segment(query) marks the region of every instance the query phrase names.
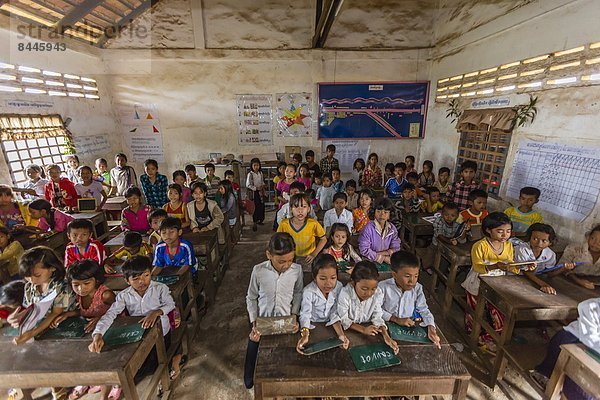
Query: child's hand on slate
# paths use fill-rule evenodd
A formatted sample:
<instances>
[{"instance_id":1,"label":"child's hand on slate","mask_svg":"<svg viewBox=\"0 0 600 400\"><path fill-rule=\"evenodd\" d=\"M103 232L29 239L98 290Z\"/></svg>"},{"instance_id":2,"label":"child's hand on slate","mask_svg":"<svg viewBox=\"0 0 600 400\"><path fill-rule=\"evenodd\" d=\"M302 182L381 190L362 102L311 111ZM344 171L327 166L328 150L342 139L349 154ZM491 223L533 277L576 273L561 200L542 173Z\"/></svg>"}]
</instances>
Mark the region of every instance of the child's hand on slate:
<instances>
[{"instance_id":1,"label":"child's hand on slate","mask_svg":"<svg viewBox=\"0 0 600 400\"><path fill-rule=\"evenodd\" d=\"M363 333L368 336L373 336L377 335L380 331L380 328L374 325L371 325L363 328Z\"/></svg>"},{"instance_id":2,"label":"child's hand on slate","mask_svg":"<svg viewBox=\"0 0 600 400\"><path fill-rule=\"evenodd\" d=\"M298 341L296 348L297 352L301 354L305 354L303 352L304 346L308 343L309 339L309 335L308 333L304 335L301 335L300 339Z\"/></svg>"},{"instance_id":3,"label":"child's hand on slate","mask_svg":"<svg viewBox=\"0 0 600 400\"><path fill-rule=\"evenodd\" d=\"M88 322L84 328L85 333L87 333L92 332L95 328L97 324L101 317L96 317L89 319Z\"/></svg>"},{"instance_id":4,"label":"child's hand on slate","mask_svg":"<svg viewBox=\"0 0 600 400\"><path fill-rule=\"evenodd\" d=\"M261 334L256 328L257 327L253 327L249 335L249 339L254 342L258 342L260 340Z\"/></svg>"},{"instance_id":5,"label":"child's hand on slate","mask_svg":"<svg viewBox=\"0 0 600 400\"><path fill-rule=\"evenodd\" d=\"M88 347L89 351L93 353L100 353L102 348L103 348L104 344L103 336L100 334L95 334L92 341Z\"/></svg>"},{"instance_id":6,"label":"child's hand on slate","mask_svg":"<svg viewBox=\"0 0 600 400\"><path fill-rule=\"evenodd\" d=\"M395 318L395 321L392 322L394 322L401 326L412 327L416 326L415 325L415 321L410 318Z\"/></svg>"},{"instance_id":7,"label":"child's hand on slate","mask_svg":"<svg viewBox=\"0 0 600 400\"><path fill-rule=\"evenodd\" d=\"M298 322L296 322L292 330L292 334L293 332L294 334L298 332L299 330L299 326Z\"/></svg>"},{"instance_id":8,"label":"child's hand on slate","mask_svg":"<svg viewBox=\"0 0 600 400\"><path fill-rule=\"evenodd\" d=\"M60 314L62 315L57 316L52 322L50 326L51 329L57 328L63 321L67 319L67 315L66 317L65 314Z\"/></svg>"},{"instance_id":9,"label":"child's hand on slate","mask_svg":"<svg viewBox=\"0 0 600 400\"><path fill-rule=\"evenodd\" d=\"M399 347L397 343L392 339L388 336L386 336L384 340L387 345L392 349L395 355L397 355L399 352Z\"/></svg>"},{"instance_id":10,"label":"child's hand on slate","mask_svg":"<svg viewBox=\"0 0 600 400\"><path fill-rule=\"evenodd\" d=\"M429 326L428 327L428 338L435 344L438 349L441 349L441 340L437 333L436 327L431 325Z\"/></svg>"},{"instance_id":11,"label":"child's hand on slate","mask_svg":"<svg viewBox=\"0 0 600 400\"><path fill-rule=\"evenodd\" d=\"M163 313L159 310L155 310L141 320L139 321L141 325L144 329L147 329L153 327L156 321L160 316Z\"/></svg>"},{"instance_id":12,"label":"child's hand on slate","mask_svg":"<svg viewBox=\"0 0 600 400\"><path fill-rule=\"evenodd\" d=\"M341 335L343 336L339 336L339 338L342 342L342 343L341 347L346 350L349 348L350 341L346 335Z\"/></svg>"}]
</instances>

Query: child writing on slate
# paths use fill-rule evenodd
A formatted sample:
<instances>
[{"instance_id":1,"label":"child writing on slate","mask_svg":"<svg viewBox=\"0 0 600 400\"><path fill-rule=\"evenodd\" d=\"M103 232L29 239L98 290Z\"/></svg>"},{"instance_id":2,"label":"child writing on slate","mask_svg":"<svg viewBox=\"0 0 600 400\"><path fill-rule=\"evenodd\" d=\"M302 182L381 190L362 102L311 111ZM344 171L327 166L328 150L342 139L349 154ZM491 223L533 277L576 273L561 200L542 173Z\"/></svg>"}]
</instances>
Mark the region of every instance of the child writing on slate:
<instances>
[{"instance_id":1,"label":"child writing on slate","mask_svg":"<svg viewBox=\"0 0 600 400\"><path fill-rule=\"evenodd\" d=\"M356 264L351 275L351 280L341 291L338 297L337 312L344 330L350 329L368 336L382 335L386 344L392 348L394 354L398 354L399 350L398 344L390 337L385 323L383 319L382 302L383 304L383 293L378 287L378 271L376 266L372 261L364 260ZM372 324L367 326L360 325L369 322Z\"/></svg>"},{"instance_id":2,"label":"child writing on slate","mask_svg":"<svg viewBox=\"0 0 600 400\"><path fill-rule=\"evenodd\" d=\"M195 275L197 264L192 244L186 240L181 238L182 233L181 220L173 217L169 217L162 221L159 230L162 241L156 247L154 252L153 271L153 275L158 275L163 267L178 267L177 275L181 275L190 269Z\"/></svg>"},{"instance_id":3,"label":"child writing on slate","mask_svg":"<svg viewBox=\"0 0 600 400\"><path fill-rule=\"evenodd\" d=\"M390 216L394 208L392 201L387 198L380 198L375 205L374 216L374 220L367 223L366 227L362 231L359 240L359 251L366 259L381 263L389 264L391 255L400 249L400 241L396 227L389 222Z\"/></svg>"},{"instance_id":4,"label":"child writing on slate","mask_svg":"<svg viewBox=\"0 0 600 400\"><path fill-rule=\"evenodd\" d=\"M383 293L383 301L382 308L384 320L393 322L400 326L413 327L420 322L422 327L426 325L429 339L441 350L440 340L435 325L433 316L428 307L422 286L418 281L420 267L418 258L412 253L405 251L398 251L391 256L391 268L392 278L379 282L378 286ZM416 314L418 318L414 318ZM418 321L419 317L422 321Z\"/></svg>"},{"instance_id":5,"label":"child writing on slate","mask_svg":"<svg viewBox=\"0 0 600 400\"><path fill-rule=\"evenodd\" d=\"M332 255L340 268L344 264L348 264L352 261L356 263L361 261L361 257L356 252L353 247L349 242L350 232L346 224L339 223L334 223L331 227L326 247L322 253ZM346 270L346 272L350 273L351 269ZM346 265L347 268L350 265Z\"/></svg>"},{"instance_id":6,"label":"child writing on slate","mask_svg":"<svg viewBox=\"0 0 600 400\"><path fill-rule=\"evenodd\" d=\"M290 200L290 205L292 218L283 220L278 228L278 232L286 232L291 235L296 245L295 248L296 255L300 264L305 264L309 265L324 247L327 241L324 230L320 223L316 220L308 217L310 208L308 197L304 193L300 193L293 196Z\"/></svg>"},{"instance_id":7,"label":"child writing on slate","mask_svg":"<svg viewBox=\"0 0 600 400\"><path fill-rule=\"evenodd\" d=\"M182 190L182 186L176 183L168 185L168 193L167 194L169 202L162 207L167 213L169 217L175 217L180 219L182 223L182 228L186 228L190 226L190 223L187 211L187 206L182 200L183 191Z\"/></svg>"},{"instance_id":8,"label":"child writing on slate","mask_svg":"<svg viewBox=\"0 0 600 400\"><path fill-rule=\"evenodd\" d=\"M67 270L73 262L85 259L93 259L103 266L106 255L104 246L101 242L93 238L93 225L91 221L86 219L77 219L70 222L67 227L67 235L70 241L66 246L64 259Z\"/></svg>"},{"instance_id":9,"label":"child writing on slate","mask_svg":"<svg viewBox=\"0 0 600 400\"><path fill-rule=\"evenodd\" d=\"M572 270L562 272L579 285L590 289L594 289L594 283L578 275L591 276L600 276L600 223L586 233L586 242L579 244L570 244L566 247L559 263L575 263L579 264Z\"/></svg>"},{"instance_id":10,"label":"child writing on slate","mask_svg":"<svg viewBox=\"0 0 600 400\"><path fill-rule=\"evenodd\" d=\"M111 273L115 272L113 267L137 255L144 256L151 256L153 252L152 246L144 242L141 234L133 231L129 231L125 233L123 241L123 246L118 249L107 258L105 264L105 269Z\"/></svg>"},{"instance_id":11,"label":"child writing on slate","mask_svg":"<svg viewBox=\"0 0 600 400\"><path fill-rule=\"evenodd\" d=\"M320 254L315 260L312 267L312 271L313 281L303 289L300 316L300 332L301 336L297 344L296 349L302 355L304 347L309 341L310 329L314 328L313 322L326 323L326 326L333 326L337 336L342 342L342 348L347 349L349 345L349 341L345 334L338 316L337 315L337 299L343 286L337 279L337 267L335 258L328 254Z\"/></svg>"},{"instance_id":12,"label":"child writing on slate","mask_svg":"<svg viewBox=\"0 0 600 400\"><path fill-rule=\"evenodd\" d=\"M14 240L9 230L5 227L0 227L0 284L4 284L16 279L19 279L19 259L24 251L22 246L19 241Z\"/></svg>"},{"instance_id":13,"label":"child writing on slate","mask_svg":"<svg viewBox=\"0 0 600 400\"><path fill-rule=\"evenodd\" d=\"M152 210L152 206L142 204L142 193L138 187L133 186L126 189L124 195L126 199L128 206L122 210L121 217L121 229L124 231L132 230L143 234L149 232L150 228L148 220L148 216Z\"/></svg>"},{"instance_id":14,"label":"child writing on slate","mask_svg":"<svg viewBox=\"0 0 600 400\"><path fill-rule=\"evenodd\" d=\"M52 207L51 203L45 199L35 199L28 206L31 218L38 220L37 228L43 232L51 231L58 232L64 232L70 222L74 220L74 217L56 208Z\"/></svg>"},{"instance_id":15,"label":"child writing on slate","mask_svg":"<svg viewBox=\"0 0 600 400\"><path fill-rule=\"evenodd\" d=\"M83 330L87 333L94 331L97 323L115 301L115 293L104 284L105 278L103 268L94 260L87 259L74 262L70 267L67 273L67 278L75 294L78 307L71 311L64 312L52 321L51 328L57 328L65 319L73 317L82 317L86 318L88 322ZM76 386L70 396L70 399L76 399L83 396L86 392L93 393L100 391L103 400L112 399L119 399L121 391L120 386L113 386L111 390L109 386Z\"/></svg>"},{"instance_id":16,"label":"child writing on slate","mask_svg":"<svg viewBox=\"0 0 600 400\"><path fill-rule=\"evenodd\" d=\"M353 217L353 227L352 234L359 234L364 228L370 220L369 215L370 214L373 201L373 195L370 189L362 189L359 193L358 207L352 211Z\"/></svg>"},{"instance_id":17,"label":"child writing on slate","mask_svg":"<svg viewBox=\"0 0 600 400\"><path fill-rule=\"evenodd\" d=\"M254 373L261 334L256 328L256 321L258 317L280 317L292 315L298 315L301 306L303 285L302 267L294 262L296 245L291 235L287 233L279 232L271 236L266 253L267 261L255 266L252 271L246 298L247 309L252 329L250 333L245 360L244 375L244 381L246 388L251 389L254 384Z\"/></svg>"}]
</instances>

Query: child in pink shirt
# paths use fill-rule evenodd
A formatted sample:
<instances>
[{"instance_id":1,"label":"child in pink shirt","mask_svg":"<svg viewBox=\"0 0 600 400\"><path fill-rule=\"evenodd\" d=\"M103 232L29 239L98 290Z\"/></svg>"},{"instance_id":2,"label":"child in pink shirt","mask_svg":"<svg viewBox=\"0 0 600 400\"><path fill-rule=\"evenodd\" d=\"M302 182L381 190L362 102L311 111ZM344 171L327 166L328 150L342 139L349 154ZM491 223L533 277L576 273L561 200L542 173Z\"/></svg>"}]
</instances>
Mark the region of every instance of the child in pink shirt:
<instances>
[{"instance_id":1,"label":"child in pink shirt","mask_svg":"<svg viewBox=\"0 0 600 400\"><path fill-rule=\"evenodd\" d=\"M152 209L149 205L143 205L141 200L142 198L142 194L139 188L132 186L125 191L125 195L128 205L122 212L121 227L124 232L129 230L138 232L143 234L150 231L150 225L148 219L149 214L151 213Z\"/></svg>"}]
</instances>

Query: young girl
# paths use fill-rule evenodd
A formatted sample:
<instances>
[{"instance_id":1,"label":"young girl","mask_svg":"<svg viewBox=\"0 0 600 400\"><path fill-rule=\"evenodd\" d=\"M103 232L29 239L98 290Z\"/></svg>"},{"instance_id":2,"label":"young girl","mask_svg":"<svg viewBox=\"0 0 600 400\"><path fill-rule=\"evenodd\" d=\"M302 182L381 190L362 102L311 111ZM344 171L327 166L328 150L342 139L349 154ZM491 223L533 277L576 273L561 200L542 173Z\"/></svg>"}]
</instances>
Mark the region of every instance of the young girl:
<instances>
[{"instance_id":1,"label":"young girl","mask_svg":"<svg viewBox=\"0 0 600 400\"><path fill-rule=\"evenodd\" d=\"M347 349L349 345L349 341L344 332L339 318L336 313L337 299L341 290L343 285L337 280L337 267L335 258L328 254L319 254L315 260L312 267L312 271L313 281L303 289L301 309L299 319L301 336L297 344L296 349L302 355L304 347L309 341L310 329L314 328L313 322L326 323L326 326L333 326L337 336L342 342L342 348Z\"/></svg>"},{"instance_id":2,"label":"young girl","mask_svg":"<svg viewBox=\"0 0 600 400\"><path fill-rule=\"evenodd\" d=\"M372 192L368 189L364 189L360 191L358 203L359 207L355 208L352 212L353 216L353 234L358 234L362 231L369 221L369 217L371 206L372 206L373 196Z\"/></svg>"},{"instance_id":3,"label":"young girl","mask_svg":"<svg viewBox=\"0 0 600 400\"><path fill-rule=\"evenodd\" d=\"M254 202L254 212L252 216L253 220L253 225L252 230L257 232L257 225L262 225L265 218L265 211L263 199L264 197L264 178L262 173L260 160L254 157L251 161L251 169L246 178L246 187L248 191L248 199Z\"/></svg>"},{"instance_id":4,"label":"young girl","mask_svg":"<svg viewBox=\"0 0 600 400\"><path fill-rule=\"evenodd\" d=\"M66 230L68 223L75 219L72 216L52 207L51 203L44 199L37 199L28 204L28 206L31 217L38 220L37 228L42 232L52 231L59 232L63 232Z\"/></svg>"},{"instance_id":5,"label":"young girl","mask_svg":"<svg viewBox=\"0 0 600 400\"><path fill-rule=\"evenodd\" d=\"M219 184L218 191L220 195L220 208L223 213L228 219L229 226L232 227L236 224L237 218L237 203L233 192L232 183L228 180L221 180Z\"/></svg>"},{"instance_id":6,"label":"young girl","mask_svg":"<svg viewBox=\"0 0 600 400\"><path fill-rule=\"evenodd\" d=\"M175 217L180 219L182 223L182 230L190 226L190 224L186 204L181 200L182 196L182 190L180 184L175 183L169 185L167 195L169 202L162 207L167 213L169 217Z\"/></svg>"},{"instance_id":7,"label":"young girl","mask_svg":"<svg viewBox=\"0 0 600 400\"><path fill-rule=\"evenodd\" d=\"M194 201L187 204L187 211L191 223L190 227L193 232L206 232L214 229L218 229L220 243L224 243L224 233L220 228L224 220L224 216L220 208L216 202L207 198L208 188L204 182L194 182L191 188Z\"/></svg>"},{"instance_id":8,"label":"young girl","mask_svg":"<svg viewBox=\"0 0 600 400\"><path fill-rule=\"evenodd\" d=\"M600 276L600 223L589 231L586 235L587 241L581 244L571 244L567 246L559 263L583 263L571 271L565 271L563 273L579 285L590 289L594 289L594 284L590 281L577 275Z\"/></svg>"},{"instance_id":9,"label":"young girl","mask_svg":"<svg viewBox=\"0 0 600 400\"><path fill-rule=\"evenodd\" d=\"M145 173L140 176L140 182L142 191L146 200L147 204L154 208L160 208L168 202L167 194L168 186L168 181L166 176L158 173L158 164L156 160L149 159L144 162L144 167Z\"/></svg>"},{"instance_id":10,"label":"young girl","mask_svg":"<svg viewBox=\"0 0 600 400\"><path fill-rule=\"evenodd\" d=\"M27 225L29 218L27 211L27 207L20 202L15 201L12 189L7 185L0 184L0 227L5 227L10 230L12 230L20 226Z\"/></svg>"},{"instance_id":11,"label":"young girl","mask_svg":"<svg viewBox=\"0 0 600 400\"><path fill-rule=\"evenodd\" d=\"M390 258L392 254L400 249L400 241L396 227L389 222L391 214L395 208L392 201L387 198L380 198L376 203L374 209L374 220L369 222L362 231L359 238L359 251L365 258L378 263L383 263L390 264Z\"/></svg>"},{"instance_id":12,"label":"young girl","mask_svg":"<svg viewBox=\"0 0 600 400\"><path fill-rule=\"evenodd\" d=\"M344 330L351 329L368 336L382 335L386 344L392 348L394 354L398 354L399 350L398 344L390 337L385 323L383 319L382 302L383 304L383 292L378 286L378 271L376 265L370 261L365 260L356 264L351 275L351 280L341 291L338 298L337 313L341 320L341 324ZM371 321L371 325L367 326L360 325Z\"/></svg>"},{"instance_id":13,"label":"young girl","mask_svg":"<svg viewBox=\"0 0 600 400\"><path fill-rule=\"evenodd\" d=\"M93 331L98 321L108 310L115 301L115 293L102 283L105 281L104 270L95 260L85 259L71 264L67 273L67 277L75 294L78 307L73 310L64 312L52 322L51 327L56 328L61 323L68 318L75 317L82 317L86 318L88 322L84 329L87 334ZM81 397L87 392L94 393L101 390L103 400L111 399L116 400L120 397L120 387L114 385L109 395L109 386L94 387L84 386L76 386L69 397L71 399L76 399Z\"/></svg>"},{"instance_id":14,"label":"young girl","mask_svg":"<svg viewBox=\"0 0 600 400\"><path fill-rule=\"evenodd\" d=\"M423 167L422 171L418 176L418 183L420 187L426 187L434 185L435 181L435 176L433 172L433 163L429 160L425 160L423 163Z\"/></svg>"},{"instance_id":15,"label":"young girl","mask_svg":"<svg viewBox=\"0 0 600 400\"><path fill-rule=\"evenodd\" d=\"M119 196L123 196L125 192L129 187L133 185L137 185L137 176L134 169L127 165L127 156L122 153L118 153L115 157L115 161L116 165L110 172L110 176L111 184L116 187L115 191L115 195Z\"/></svg>"},{"instance_id":16,"label":"young girl","mask_svg":"<svg viewBox=\"0 0 600 400\"><path fill-rule=\"evenodd\" d=\"M107 199L107 194L103 187L102 183L93 179L93 170L88 166L81 166L79 169L79 174L80 182L75 185L75 190L80 198L94 198L96 202L97 211L101 211Z\"/></svg>"},{"instance_id":17,"label":"young girl","mask_svg":"<svg viewBox=\"0 0 600 400\"><path fill-rule=\"evenodd\" d=\"M324 254L329 254L335 258L336 263L340 266L340 263L347 264L352 261L356 263L361 261L361 257L357 254L352 246L349 242L350 232L346 224L340 223L334 223L331 227L327 244L323 252ZM351 269L347 269L346 272L351 273Z\"/></svg>"},{"instance_id":18,"label":"young girl","mask_svg":"<svg viewBox=\"0 0 600 400\"><path fill-rule=\"evenodd\" d=\"M302 297L303 282L302 267L298 264L294 263L295 251L294 239L287 233L275 233L270 239L266 253L268 260L255 266L252 271L246 298L247 310L252 328L249 337L245 361L244 376L245 387L249 389L253 387L253 380L261 333L256 328L256 321L258 317L280 317L299 314ZM299 328L296 324L295 332Z\"/></svg>"},{"instance_id":19,"label":"young girl","mask_svg":"<svg viewBox=\"0 0 600 400\"><path fill-rule=\"evenodd\" d=\"M44 197L44 188L48 181L45 174L44 170L40 166L36 164L31 164L26 167L26 174L29 179L23 184L23 188L28 190L25 192L29 198Z\"/></svg>"},{"instance_id":20,"label":"young girl","mask_svg":"<svg viewBox=\"0 0 600 400\"><path fill-rule=\"evenodd\" d=\"M80 163L78 156L73 154L66 157L67 167L65 173L66 177L74 184L80 183L80 179L79 175L78 170Z\"/></svg>"},{"instance_id":21,"label":"young girl","mask_svg":"<svg viewBox=\"0 0 600 400\"><path fill-rule=\"evenodd\" d=\"M179 185L182 189L181 200L185 205L192 200L191 191L186 185L186 181L187 179L185 171L181 170L177 170L172 173L173 182Z\"/></svg>"},{"instance_id":22,"label":"young girl","mask_svg":"<svg viewBox=\"0 0 600 400\"><path fill-rule=\"evenodd\" d=\"M310 173L309 168L307 164L301 164L299 168L299 176L296 181L302 182L305 186L306 188L310 188L312 184L311 174Z\"/></svg>"},{"instance_id":23,"label":"young girl","mask_svg":"<svg viewBox=\"0 0 600 400\"><path fill-rule=\"evenodd\" d=\"M110 173L108 170L107 160L103 158L99 158L95 160L95 166L96 170L94 172L94 179L102 183L106 186L110 187Z\"/></svg>"},{"instance_id":24,"label":"young girl","mask_svg":"<svg viewBox=\"0 0 600 400\"><path fill-rule=\"evenodd\" d=\"M368 164L363 173L362 184L362 188L376 189L380 189L382 186L382 172L378 165L378 155L375 153L371 153L368 158Z\"/></svg>"},{"instance_id":25,"label":"young girl","mask_svg":"<svg viewBox=\"0 0 600 400\"><path fill-rule=\"evenodd\" d=\"M479 275L484 274L495 275L502 274L506 271L518 272L518 267L511 267L507 264L514 262L514 252L512 243L507 240L511 237L512 223L509 217L501 212L492 212L482 221L482 231L485 237L474 244L471 250L472 267L462 285L466 292L466 300L468 305L475 310L479 288ZM503 330L504 316L495 306L487 302L487 319L491 320L495 331L499 334ZM496 347L489 334L484 333L479 336L479 341L484 350L491 353L495 353ZM473 319L471 313L465 313L465 325L468 332L472 330Z\"/></svg>"},{"instance_id":26,"label":"young girl","mask_svg":"<svg viewBox=\"0 0 600 400\"><path fill-rule=\"evenodd\" d=\"M296 256L300 257L297 263L309 265L321 251L327 242L324 229L317 220L308 217L310 206L307 196L303 192L292 196L290 200L290 209L292 214L292 218L284 219L278 227L278 232L287 232L292 236L296 244Z\"/></svg>"},{"instance_id":27,"label":"young girl","mask_svg":"<svg viewBox=\"0 0 600 400\"><path fill-rule=\"evenodd\" d=\"M50 180L45 186L44 191L44 195L47 200L50 201L53 207L68 210L73 209L77 207L77 200L78 196L73 182L66 178L60 176L61 174L61 169L59 165L53 164L46 167L46 170Z\"/></svg>"},{"instance_id":28,"label":"young girl","mask_svg":"<svg viewBox=\"0 0 600 400\"><path fill-rule=\"evenodd\" d=\"M4 284L19 278L19 259L24 251L22 245L17 241L13 239L9 230L5 227L0 227L0 283Z\"/></svg>"},{"instance_id":29,"label":"young girl","mask_svg":"<svg viewBox=\"0 0 600 400\"><path fill-rule=\"evenodd\" d=\"M293 164L287 164L287 165L284 171L284 179L279 181L276 187L277 195L279 199L279 209L286 203L290 200L289 191L290 185L295 181L296 177L296 169L297 167Z\"/></svg>"},{"instance_id":30,"label":"young girl","mask_svg":"<svg viewBox=\"0 0 600 400\"><path fill-rule=\"evenodd\" d=\"M127 189L124 194L128 205L125 209L122 210L121 223L121 227L123 231L127 231L132 230L143 234L150 231L150 227L148 217L153 208L148 205L142 205L142 194L139 188L134 186Z\"/></svg>"}]
</instances>

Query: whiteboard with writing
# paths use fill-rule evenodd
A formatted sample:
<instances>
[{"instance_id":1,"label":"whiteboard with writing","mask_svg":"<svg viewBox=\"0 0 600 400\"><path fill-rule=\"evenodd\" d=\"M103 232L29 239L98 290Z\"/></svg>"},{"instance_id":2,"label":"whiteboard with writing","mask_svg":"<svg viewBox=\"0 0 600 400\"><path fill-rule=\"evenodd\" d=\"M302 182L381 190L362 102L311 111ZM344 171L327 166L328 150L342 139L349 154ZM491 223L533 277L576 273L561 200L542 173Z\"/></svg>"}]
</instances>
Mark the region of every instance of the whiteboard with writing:
<instances>
[{"instance_id":1,"label":"whiteboard with writing","mask_svg":"<svg viewBox=\"0 0 600 400\"><path fill-rule=\"evenodd\" d=\"M572 219L582 221L592 213L600 193L600 148L591 146L585 147L565 144L536 142L527 140L519 144L513 163L512 173L508 181L507 195L512 198L518 198L520 189L525 186L532 186L541 190L541 197L537 206L542 209Z\"/></svg>"},{"instance_id":2,"label":"whiteboard with writing","mask_svg":"<svg viewBox=\"0 0 600 400\"><path fill-rule=\"evenodd\" d=\"M76 154L81 158L107 157L105 156L111 153L111 148L110 144L106 135L96 135L92 136L74 136L74 143L76 150Z\"/></svg>"}]
</instances>

